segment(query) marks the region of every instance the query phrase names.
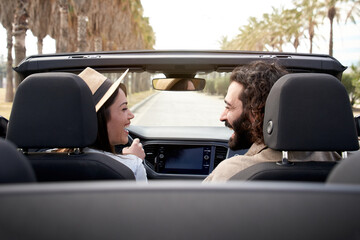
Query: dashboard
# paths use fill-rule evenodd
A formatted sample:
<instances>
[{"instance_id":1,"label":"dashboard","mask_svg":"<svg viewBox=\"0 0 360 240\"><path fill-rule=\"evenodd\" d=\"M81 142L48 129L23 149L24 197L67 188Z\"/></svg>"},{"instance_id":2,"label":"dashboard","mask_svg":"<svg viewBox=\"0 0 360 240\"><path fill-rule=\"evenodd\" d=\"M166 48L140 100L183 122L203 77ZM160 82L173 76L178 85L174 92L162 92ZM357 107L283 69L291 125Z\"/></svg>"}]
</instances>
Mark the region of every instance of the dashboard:
<instances>
[{"instance_id":1,"label":"dashboard","mask_svg":"<svg viewBox=\"0 0 360 240\"><path fill-rule=\"evenodd\" d=\"M148 179L203 179L222 161L237 154L243 154L248 150L232 151L228 148L228 140L232 132L224 127L137 127L132 126L129 130L132 137L140 139L143 144L146 155L144 163L147 170Z\"/></svg>"}]
</instances>

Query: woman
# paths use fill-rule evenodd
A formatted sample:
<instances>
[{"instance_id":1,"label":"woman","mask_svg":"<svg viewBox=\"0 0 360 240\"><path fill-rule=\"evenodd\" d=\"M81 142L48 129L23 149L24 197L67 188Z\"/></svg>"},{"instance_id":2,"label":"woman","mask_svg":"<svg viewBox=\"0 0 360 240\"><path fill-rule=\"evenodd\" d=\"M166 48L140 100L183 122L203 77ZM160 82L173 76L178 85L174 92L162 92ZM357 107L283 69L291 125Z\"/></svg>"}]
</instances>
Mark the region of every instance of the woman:
<instances>
[{"instance_id":1,"label":"woman","mask_svg":"<svg viewBox=\"0 0 360 240\"><path fill-rule=\"evenodd\" d=\"M147 181L146 171L142 163L145 157L145 153L139 140L140 139L135 139L130 147L123 149L123 154L116 154L115 149L115 145L123 145L128 143L128 136L129 132L126 128L130 125L130 120L135 117L128 107L126 87L121 82L126 75L127 71L115 82L113 83L103 75L91 68L87 68L78 75L85 81L91 90L95 100L98 123L98 133L96 141L90 149L87 149L88 152L102 152L129 167L134 173L136 180L143 180Z\"/></svg>"}]
</instances>

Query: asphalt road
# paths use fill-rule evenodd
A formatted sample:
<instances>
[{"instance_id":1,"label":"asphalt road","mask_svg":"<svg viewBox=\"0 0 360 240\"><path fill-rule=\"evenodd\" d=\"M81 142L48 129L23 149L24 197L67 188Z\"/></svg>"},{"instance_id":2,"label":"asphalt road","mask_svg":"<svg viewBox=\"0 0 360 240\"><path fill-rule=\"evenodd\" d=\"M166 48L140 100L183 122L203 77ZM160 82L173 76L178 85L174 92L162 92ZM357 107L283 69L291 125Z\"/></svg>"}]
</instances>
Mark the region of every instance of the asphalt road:
<instances>
[{"instance_id":1,"label":"asphalt road","mask_svg":"<svg viewBox=\"0 0 360 240\"><path fill-rule=\"evenodd\" d=\"M164 92L159 92L132 109L135 117L131 122L132 125L147 126L225 126L219 119L221 113L224 109L225 103L224 105L223 97L215 96L211 96L197 92L170 92L162 91Z\"/></svg>"}]
</instances>

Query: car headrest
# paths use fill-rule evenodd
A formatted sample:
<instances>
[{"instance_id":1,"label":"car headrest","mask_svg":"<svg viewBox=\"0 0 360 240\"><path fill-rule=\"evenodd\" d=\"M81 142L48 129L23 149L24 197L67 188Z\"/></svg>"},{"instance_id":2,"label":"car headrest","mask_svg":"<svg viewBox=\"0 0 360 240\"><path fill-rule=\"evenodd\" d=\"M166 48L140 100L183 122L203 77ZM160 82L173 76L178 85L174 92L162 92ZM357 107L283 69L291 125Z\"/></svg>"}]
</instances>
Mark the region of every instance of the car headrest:
<instances>
[{"instance_id":1,"label":"car headrest","mask_svg":"<svg viewBox=\"0 0 360 240\"><path fill-rule=\"evenodd\" d=\"M16 183L31 182L35 182L36 180L34 172L30 164L24 155L17 151L16 147L10 142L0 138L0 183Z\"/></svg>"},{"instance_id":2,"label":"car headrest","mask_svg":"<svg viewBox=\"0 0 360 240\"><path fill-rule=\"evenodd\" d=\"M276 82L270 92L266 102L263 130L265 144L271 148L276 150L285 151L295 150L300 151L344 151L357 150L359 147L353 115L348 95L344 87L339 80L332 76L327 74L313 73L295 73L283 76Z\"/></svg>"},{"instance_id":3,"label":"car headrest","mask_svg":"<svg viewBox=\"0 0 360 240\"><path fill-rule=\"evenodd\" d=\"M97 119L94 102L91 91L84 81L75 74L67 73L39 73L27 77L19 86L16 92L11 113L8 127L7 138L14 143L20 148L54 148L58 147L65 148L82 148L90 145L96 140L97 132Z\"/></svg>"}]
</instances>

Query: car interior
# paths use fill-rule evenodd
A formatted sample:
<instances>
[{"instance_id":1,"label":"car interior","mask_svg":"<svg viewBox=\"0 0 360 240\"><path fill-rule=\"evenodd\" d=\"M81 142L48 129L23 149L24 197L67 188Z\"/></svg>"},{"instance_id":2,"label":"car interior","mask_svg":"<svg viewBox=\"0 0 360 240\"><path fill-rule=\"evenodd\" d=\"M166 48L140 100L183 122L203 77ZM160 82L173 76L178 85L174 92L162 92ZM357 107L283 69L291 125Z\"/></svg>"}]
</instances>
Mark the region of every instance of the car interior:
<instances>
[{"instance_id":1,"label":"car interior","mask_svg":"<svg viewBox=\"0 0 360 240\"><path fill-rule=\"evenodd\" d=\"M270 92L265 107L264 125L263 128L264 142L269 148L283 152L283 160L276 162L272 162L260 163L250 167L232 177L233 180L266 180L305 181L317 181L324 182L331 169L337 164L331 158L326 161L312 161L306 162L288 158L287 151L330 151L339 152L342 156L346 156L345 152L358 150L359 145L352 111L345 88L336 78L328 74L316 73L295 73L285 75L276 82Z\"/></svg>"},{"instance_id":2,"label":"car interior","mask_svg":"<svg viewBox=\"0 0 360 240\"><path fill-rule=\"evenodd\" d=\"M360 230L357 220L360 216L360 180L358 172L360 159L357 126L345 88L341 83L341 76L345 68L335 59L326 55L228 51L126 51L120 52L55 54L49 55L30 56L15 68L23 80L16 93L5 139L0 139L0 161L4 167L0 168L0 239L117 239L121 238L130 239L240 239L360 239ZM207 80L207 73L217 72L225 77L237 66L261 59L267 61L277 61L291 72L278 80L272 89L266 102L263 132L266 145L273 149L283 152L283 158L271 163L262 163L241 171L227 183L202 183L203 179L222 161L232 156L245 154L247 149L232 151L228 146L230 131L224 127L214 126L146 126L136 125L129 127L130 139L139 138L143 144L146 155L144 162L149 183L134 182L134 174L122 164L114 161L105 155L83 151L95 140L97 131L95 110L90 89L77 75L82 69L89 66L104 73L121 73L128 69L130 73L145 73L157 80L160 73L167 78L202 78ZM287 156L288 151L336 151L343 158L339 161L309 162L300 162ZM75 149L70 153L60 153L52 150L61 148Z\"/></svg>"},{"instance_id":3,"label":"car interior","mask_svg":"<svg viewBox=\"0 0 360 240\"><path fill-rule=\"evenodd\" d=\"M135 180L133 172L123 164L101 153L86 152L82 151L96 140L97 132L97 118L92 93L84 81L77 75L70 73L41 73L32 75L25 79L19 87L14 101L7 134L7 140L17 145L30 161L39 181L68 181L91 180L122 179ZM76 149L72 152L48 152L49 149L60 149L65 148Z\"/></svg>"}]
</instances>

